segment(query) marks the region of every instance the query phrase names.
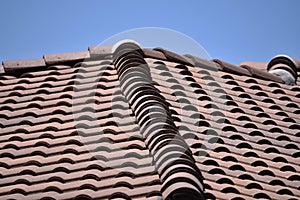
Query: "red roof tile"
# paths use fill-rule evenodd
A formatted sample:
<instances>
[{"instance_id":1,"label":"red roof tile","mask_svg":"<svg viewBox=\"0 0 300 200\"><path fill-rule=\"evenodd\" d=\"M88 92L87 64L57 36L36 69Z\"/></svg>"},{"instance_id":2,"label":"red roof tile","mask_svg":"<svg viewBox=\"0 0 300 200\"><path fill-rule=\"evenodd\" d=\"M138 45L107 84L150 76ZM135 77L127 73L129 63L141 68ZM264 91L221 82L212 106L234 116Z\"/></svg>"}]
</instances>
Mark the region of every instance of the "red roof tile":
<instances>
[{"instance_id":1,"label":"red roof tile","mask_svg":"<svg viewBox=\"0 0 300 200\"><path fill-rule=\"evenodd\" d=\"M268 63L245 62L238 66L219 60L208 61L191 55L181 55L159 48L153 50L140 48L134 41L111 46L89 47L89 51L74 53L47 55L42 59L22 61L4 61L0 70L0 199L162 199L210 199L300 199L300 177L300 139L300 113L299 78L294 86L285 85L279 76L267 72ZM280 69L286 64L290 71L289 64L281 60Z\"/></svg>"},{"instance_id":2,"label":"red roof tile","mask_svg":"<svg viewBox=\"0 0 300 200\"><path fill-rule=\"evenodd\" d=\"M24 70L42 68L46 67L46 65L44 59L33 59L31 60L17 60L3 61L3 66L6 73L13 73Z\"/></svg>"},{"instance_id":3,"label":"red roof tile","mask_svg":"<svg viewBox=\"0 0 300 200\"><path fill-rule=\"evenodd\" d=\"M102 58L106 56L112 55L112 47L110 46L92 46L88 47L89 52L90 56L90 57L95 58Z\"/></svg>"},{"instance_id":4,"label":"red roof tile","mask_svg":"<svg viewBox=\"0 0 300 200\"><path fill-rule=\"evenodd\" d=\"M61 63L76 61L80 61L86 59L87 59L91 56L90 55L88 51L83 51L85 52L73 52L69 53L55 54L47 54L43 56L44 59L46 64L49 65Z\"/></svg>"}]
</instances>

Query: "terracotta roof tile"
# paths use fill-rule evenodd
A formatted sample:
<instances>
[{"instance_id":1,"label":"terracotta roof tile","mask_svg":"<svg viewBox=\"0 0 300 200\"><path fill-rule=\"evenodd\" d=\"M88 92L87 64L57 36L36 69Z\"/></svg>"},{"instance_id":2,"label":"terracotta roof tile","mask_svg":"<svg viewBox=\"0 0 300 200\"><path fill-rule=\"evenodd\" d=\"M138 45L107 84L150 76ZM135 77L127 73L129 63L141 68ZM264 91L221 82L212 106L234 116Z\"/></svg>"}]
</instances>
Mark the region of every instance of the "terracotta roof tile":
<instances>
[{"instance_id":1,"label":"terracotta roof tile","mask_svg":"<svg viewBox=\"0 0 300 200\"><path fill-rule=\"evenodd\" d=\"M240 75L251 76L251 73L247 70L245 70L245 69L231 64L217 59L212 60L217 63L221 68L222 71L230 72L232 73L236 73Z\"/></svg>"},{"instance_id":2,"label":"terracotta roof tile","mask_svg":"<svg viewBox=\"0 0 300 200\"><path fill-rule=\"evenodd\" d=\"M3 61L3 63L4 71L7 73L18 73L19 71L30 70L34 69L37 70L41 68L45 68L46 66L45 61L42 59L34 59L30 60L15 60Z\"/></svg>"},{"instance_id":3,"label":"terracotta roof tile","mask_svg":"<svg viewBox=\"0 0 300 200\"><path fill-rule=\"evenodd\" d=\"M273 74L269 73L266 71L260 70L256 68L252 68L252 67L245 65L240 66L248 70L251 74L251 76L256 77L262 79L270 80L276 82L282 83L283 81L277 76Z\"/></svg>"},{"instance_id":4,"label":"terracotta roof tile","mask_svg":"<svg viewBox=\"0 0 300 200\"><path fill-rule=\"evenodd\" d=\"M172 62L176 62L189 65L191 65L193 64L189 62L185 57L175 53L162 48L155 48L154 50L158 51L163 53L168 60Z\"/></svg>"},{"instance_id":5,"label":"terracotta roof tile","mask_svg":"<svg viewBox=\"0 0 300 200\"><path fill-rule=\"evenodd\" d=\"M207 60L197 57L187 54L186 56L185 54L185 57L191 60L193 65L196 67L198 67L199 70L208 69L208 70L217 71L222 69L220 65L218 63L211 61Z\"/></svg>"},{"instance_id":6,"label":"terracotta roof tile","mask_svg":"<svg viewBox=\"0 0 300 200\"><path fill-rule=\"evenodd\" d=\"M262 70L267 71L267 67L268 63L264 62L260 62L248 61L244 61L246 62L242 62L241 61L240 66L246 65L244 66L250 66L250 67Z\"/></svg>"},{"instance_id":7,"label":"terracotta roof tile","mask_svg":"<svg viewBox=\"0 0 300 200\"><path fill-rule=\"evenodd\" d=\"M153 50L140 48L137 43L131 41L111 47L91 47L85 52L45 55L43 59L19 61L4 61L0 69L0 199L85 199L163 199L206 199L300 199L299 135L300 112L299 85L285 85L279 77L267 71L268 63L244 62L237 66L218 60L209 61L190 55L183 56L160 48ZM297 64L300 60L293 59Z\"/></svg>"},{"instance_id":8,"label":"terracotta roof tile","mask_svg":"<svg viewBox=\"0 0 300 200\"><path fill-rule=\"evenodd\" d=\"M112 53L112 47L110 46L90 46L88 47L89 53L91 58L101 58L112 55L113 51Z\"/></svg>"},{"instance_id":9,"label":"terracotta roof tile","mask_svg":"<svg viewBox=\"0 0 300 200\"><path fill-rule=\"evenodd\" d=\"M70 62L74 61L78 61L86 59L90 57L90 55L88 51L83 51L85 52L72 52L68 53L54 54L47 54L43 56L44 59L46 64L48 65L62 63Z\"/></svg>"},{"instance_id":10,"label":"terracotta roof tile","mask_svg":"<svg viewBox=\"0 0 300 200\"><path fill-rule=\"evenodd\" d=\"M146 58L153 58L161 60L167 60L166 56L161 51L157 51L149 49L143 49L143 53Z\"/></svg>"}]
</instances>

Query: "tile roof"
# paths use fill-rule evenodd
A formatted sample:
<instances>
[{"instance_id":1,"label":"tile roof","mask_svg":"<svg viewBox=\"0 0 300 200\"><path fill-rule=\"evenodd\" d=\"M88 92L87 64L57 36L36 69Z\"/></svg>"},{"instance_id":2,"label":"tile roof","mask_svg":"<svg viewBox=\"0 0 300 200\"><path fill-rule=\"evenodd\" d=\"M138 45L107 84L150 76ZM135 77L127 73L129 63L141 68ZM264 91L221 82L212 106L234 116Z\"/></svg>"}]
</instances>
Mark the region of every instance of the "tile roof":
<instances>
[{"instance_id":1,"label":"tile roof","mask_svg":"<svg viewBox=\"0 0 300 200\"><path fill-rule=\"evenodd\" d=\"M300 61L284 56L276 57L268 63L244 62L238 66L216 59L209 61L190 55L180 55L162 48L143 49L133 41L124 41L113 46L89 47L89 51L48 55L44 55L43 59L12 61L3 61L0 70L0 199L163 199L300 199L300 125L300 104L299 69ZM281 77L267 71L275 66L287 71L295 77L296 85L286 85Z\"/></svg>"}]
</instances>

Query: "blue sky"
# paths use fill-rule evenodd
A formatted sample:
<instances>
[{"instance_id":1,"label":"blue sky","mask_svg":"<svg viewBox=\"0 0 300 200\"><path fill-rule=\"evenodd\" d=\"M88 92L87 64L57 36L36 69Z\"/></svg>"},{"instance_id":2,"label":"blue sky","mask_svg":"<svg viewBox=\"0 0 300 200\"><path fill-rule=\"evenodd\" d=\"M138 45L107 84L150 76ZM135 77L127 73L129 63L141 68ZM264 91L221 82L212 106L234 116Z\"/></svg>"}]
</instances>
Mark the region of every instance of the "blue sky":
<instances>
[{"instance_id":1,"label":"blue sky","mask_svg":"<svg viewBox=\"0 0 300 200\"><path fill-rule=\"evenodd\" d=\"M238 0L182 1L146 1L128 0L124 1L78 0L42 0L29 0L25 1L19 0L0 0L1 9L0 16L1 31L0 36L0 61L7 60L41 58L43 54L82 51L86 51L88 46L97 45L112 36L121 32L135 28L150 27L158 27L170 29L180 32L190 37L203 46L212 58L218 58L236 64L246 60L259 61L268 61L277 54L285 54L300 59L300 23L299 19L300 7L300 0L285 0L280 1L272 0L256 0L246 1Z\"/></svg>"}]
</instances>

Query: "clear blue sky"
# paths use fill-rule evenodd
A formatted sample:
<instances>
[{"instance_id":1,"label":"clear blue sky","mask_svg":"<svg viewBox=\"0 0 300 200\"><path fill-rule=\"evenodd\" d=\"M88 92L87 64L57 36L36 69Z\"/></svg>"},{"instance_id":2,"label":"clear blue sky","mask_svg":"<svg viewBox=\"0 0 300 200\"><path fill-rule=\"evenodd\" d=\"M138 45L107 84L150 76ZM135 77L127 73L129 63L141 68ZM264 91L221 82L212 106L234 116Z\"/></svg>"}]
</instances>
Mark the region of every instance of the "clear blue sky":
<instances>
[{"instance_id":1,"label":"clear blue sky","mask_svg":"<svg viewBox=\"0 0 300 200\"><path fill-rule=\"evenodd\" d=\"M194 39L204 47L212 58L219 58L229 62L237 64L244 60L261 61L267 61L277 54L287 54L295 58L300 58L300 0L284 0L280 1L266 0L253 0L249 1L235 0L217 0L171 1L113 0L107 1L99 0L95 1L87 0L53 0L49 1L43 0L0 0L0 22L1 26L0 41L0 60L41 58L43 54L47 54L80 51L86 51L88 46L98 44L115 34L131 29L145 27L159 27L171 29L181 32Z\"/></svg>"}]
</instances>

